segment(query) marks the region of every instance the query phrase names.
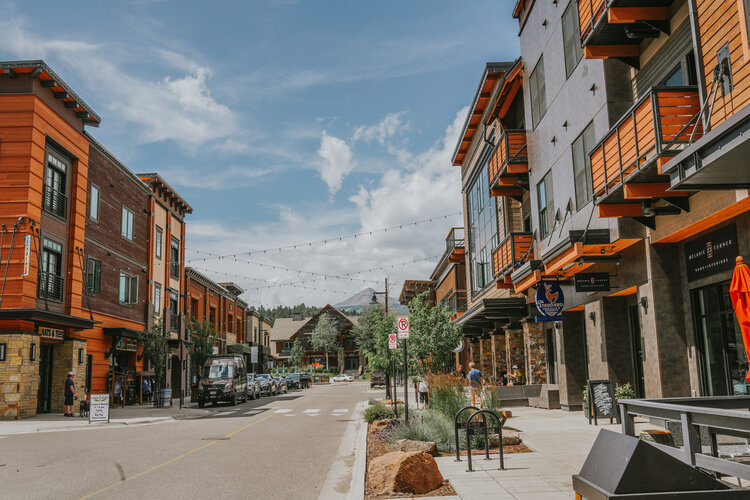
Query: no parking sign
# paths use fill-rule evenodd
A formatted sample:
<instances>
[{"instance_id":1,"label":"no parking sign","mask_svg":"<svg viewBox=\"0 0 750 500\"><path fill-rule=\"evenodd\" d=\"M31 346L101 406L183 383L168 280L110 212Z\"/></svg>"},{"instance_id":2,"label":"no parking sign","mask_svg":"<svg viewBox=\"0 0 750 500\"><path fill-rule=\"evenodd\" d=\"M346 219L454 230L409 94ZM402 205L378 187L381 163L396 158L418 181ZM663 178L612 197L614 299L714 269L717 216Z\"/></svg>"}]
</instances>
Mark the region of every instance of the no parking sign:
<instances>
[{"instance_id":1,"label":"no parking sign","mask_svg":"<svg viewBox=\"0 0 750 500\"><path fill-rule=\"evenodd\" d=\"M397 321L398 329L398 339L409 339L409 321L408 317L399 317Z\"/></svg>"},{"instance_id":2,"label":"no parking sign","mask_svg":"<svg viewBox=\"0 0 750 500\"><path fill-rule=\"evenodd\" d=\"M388 341L389 346L388 344L389 349L396 349L397 347L397 338L396 334L389 334Z\"/></svg>"}]
</instances>

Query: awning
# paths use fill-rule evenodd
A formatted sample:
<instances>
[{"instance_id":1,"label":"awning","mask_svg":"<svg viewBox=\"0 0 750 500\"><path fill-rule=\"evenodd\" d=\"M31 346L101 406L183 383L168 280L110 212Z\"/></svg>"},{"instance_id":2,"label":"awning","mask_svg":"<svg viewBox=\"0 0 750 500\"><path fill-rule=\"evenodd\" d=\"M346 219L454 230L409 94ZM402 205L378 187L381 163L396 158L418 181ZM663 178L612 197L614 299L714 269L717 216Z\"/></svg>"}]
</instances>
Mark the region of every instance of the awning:
<instances>
[{"instance_id":1,"label":"awning","mask_svg":"<svg viewBox=\"0 0 750 500\"><path fill-rule=\"evenodd\" d=\"M662 171L670 175L671 189L688 190L726 190L750 188L750 171L747 167L747 159L750 155L750 106L745 106L741 110L699 139L663 166Z\"/></svg>"},{"instance_id":2,"label":"awning","mask_svg":"<svg viewBox=\"0 0 750 500\"><path fill-rule=\"evenodd\" d=\"M455 323L463 325L463 334L466 336L478 336L482 335L487 331L495 330L503 326L518 321L527 316L527 309L525 297L513 297L511 298L499 298L483 299L475 304L455 320Z\"/></svg>"},{"instance_id":3,"label":"awning","mask_svg":"<svg viewBox=\"0 0 750 500\"><path fill-rule=\"evenodd\" d=\"M75 330L84 330L93 328L94 324L99 324L100 322L89 319L72 316L56 312L36 309L0 309L0 321L7 320L12 320L31 321L41 323L51 324L56 326L69 327Z\"/></svg>"},{"instance_id":4,"label":"awning","mask_svg":"<svg viewBox=\"0 0 750 500\"><path fill-rule=\"evenodd\" d=\"M136 330L128 328L120 327L105 327L102 332L106 335L114 337L127 338L134 339L138 340L143 332Z\"/></svg>"}]
</instances>

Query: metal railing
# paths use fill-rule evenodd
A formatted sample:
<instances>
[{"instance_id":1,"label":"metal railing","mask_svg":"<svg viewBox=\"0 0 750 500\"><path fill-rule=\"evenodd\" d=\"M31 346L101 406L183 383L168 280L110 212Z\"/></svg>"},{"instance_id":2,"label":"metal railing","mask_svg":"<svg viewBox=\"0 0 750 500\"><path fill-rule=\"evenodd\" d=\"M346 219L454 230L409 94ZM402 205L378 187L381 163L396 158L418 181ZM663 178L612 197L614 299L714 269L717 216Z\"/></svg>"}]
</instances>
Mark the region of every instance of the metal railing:
<instances>
[{"instance_id":1,"label":"metal railing","mask_svg":"<svg viewBox=\"0 0 750 500\"><path fill-rule=\"evenodd\" d=\"M441 300L441 304L448 307L450 311L454 313L463 312L467 311L467 301L466 292L454 292L448 297L446 297Z\"/></svg>"},{"instance_id":2,"label":"metal railing","mask_svg":"<svg viewBox=\"0 0 750 500\"><path fill-rule=\"evenodd\" d=\"M40 298L55 301L62 302L64 294L64 278L58 275L43 271L39 271L38 276L37 296Z\"/></svg>"},{"instance_id":3,"label":"metal railing","mask_svg":"<svg viewBox=\"0 0 750 500\"><path fill-rule=\"evenodd\" d=\"M527 232L514 232L507 235L493 251L493 268L494 276L497 278L508 274L528 260L533 260L534 255L533 248L533 233Z\"/></svg>"},{"instance_id":4,"label":"metal railing","mask_svg":"<svg viewBox=\"0 0 750 500\"><path fill-rule=\"evenodd\" d=\"M598 21L607 8L605 0L578 0L579 24L581 36L581 44L585 46L586 45L585 41L592 32Z\"/></svg>"},{"instance_id":5,"label":"metal railing","mask_svg":"<svg viewBox=\"0 0 750 500\"><path fill-rule=\"evenodd\" d=\"M493 186L498 182L499 177L505 176L511 174L522 174L528 171L528 159L526 130L505 130L498 141L495 152L491 158L489 164L489 177L490 185Z\"/></svg>"},{"instance_id":6,"label":"metal railing","mask_svg":"<svg viewBox=\"0 0 750 500\"><path fill-rule=\"evenodd\" d=\"M750 396L727 396L723 397L670 398L650 400L619 400L623 434L636 437L635 417L643 417L676 422L681 428L682 442L677 444L678 447L647 441L651 445L687 464L721 475L725 475L750 480L750 466L735 460L721 458L717 436L729 436L742 439L746 444L750 438ZM703 448L701 435L708 436L709 445ZM747 449L746 459L750 454L750 445Z\"/></svg>"},{"instance_id":7,"label":"metal railing","mask_svg":"<svg viewBox=\"0 0 750 500\"><path fill-rule=\"evenodd\" d=\"M67 217L67 211L68 201L66 195L50 186L44 184L43 191L43 207L45 211L64 219Z\"/></svg>"},{"instance_id":8,"label":"metal railing","mask_svg":"<svg viewBox=\"0 0 750 500\"><path fill-rule=\"evenodd\" d=\"M169 311L169 322L170 320L169 327L170 331L174 331L179 332L180 328L180 314L175 312Z\"/></svg>"},{"instance_id":9,"label":"metal railing","mask_svg":"<svg viewBox=\"0 0 750 500\"><path fill-rule=\"evenodd\" d=\"M463 227L453 227L449 233L446 239L446 246L449 251L453 251L454 249L461 248L461 249L465 248L465 231Z\"/></svg>"}]
</instances>

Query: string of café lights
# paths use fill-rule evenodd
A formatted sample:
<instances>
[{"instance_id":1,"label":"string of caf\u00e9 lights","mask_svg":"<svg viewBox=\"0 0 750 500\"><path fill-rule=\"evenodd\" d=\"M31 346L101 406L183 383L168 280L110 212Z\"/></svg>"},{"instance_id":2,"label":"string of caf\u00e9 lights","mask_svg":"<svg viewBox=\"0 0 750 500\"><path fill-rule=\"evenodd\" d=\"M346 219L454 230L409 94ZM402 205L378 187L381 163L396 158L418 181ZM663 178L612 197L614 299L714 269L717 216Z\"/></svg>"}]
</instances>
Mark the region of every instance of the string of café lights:
<instances>
[{"instance_id":1,"label":"string of caf\u00e9 lights","mask_svg":"<svg viewBox=\"0 0 750 500\"><path fill-rule=\"evenodd\" d=\"M197 262L205 262L210 260L235 258L238 256L249 256L261 254L266 254L269 252L278 252L306 248L310 248L314 245L319 246L341 242L348 239L355 239L365 236L371 236L375 234L401 230L423 224L444 220L457 215L463 214L459 211L446 215L438 216L379 229L375 230L349 234L313 241L291 245L249 251L223 255L196 249L185 249L189 251L205 255L207 257L201 258L186 259L188 263Z\"/></svg>"}]
</instances>

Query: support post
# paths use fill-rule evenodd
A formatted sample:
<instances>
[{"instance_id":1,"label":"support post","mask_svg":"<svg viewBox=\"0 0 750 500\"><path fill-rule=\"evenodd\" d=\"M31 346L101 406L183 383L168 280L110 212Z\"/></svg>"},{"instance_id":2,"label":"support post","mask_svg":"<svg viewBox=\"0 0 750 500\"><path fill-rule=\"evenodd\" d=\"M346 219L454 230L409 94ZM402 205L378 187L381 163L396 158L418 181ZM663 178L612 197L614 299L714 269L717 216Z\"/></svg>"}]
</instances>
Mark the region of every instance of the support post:
<instances>
[{"instance_id":1,"label":"support post","mask_svg":"<svg viewBox=\"0 0 750 500\"><path fill-rule=\"evenodd\" d=\"M404 413L404 420L408 423L409 414L408 413L408 375L407 352L407 339L403 339L403 351L404 373L404 406L405 404Z\"/></svg>"}]
</instances>

